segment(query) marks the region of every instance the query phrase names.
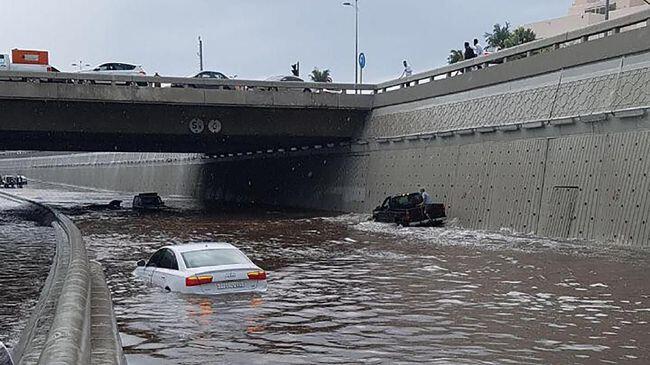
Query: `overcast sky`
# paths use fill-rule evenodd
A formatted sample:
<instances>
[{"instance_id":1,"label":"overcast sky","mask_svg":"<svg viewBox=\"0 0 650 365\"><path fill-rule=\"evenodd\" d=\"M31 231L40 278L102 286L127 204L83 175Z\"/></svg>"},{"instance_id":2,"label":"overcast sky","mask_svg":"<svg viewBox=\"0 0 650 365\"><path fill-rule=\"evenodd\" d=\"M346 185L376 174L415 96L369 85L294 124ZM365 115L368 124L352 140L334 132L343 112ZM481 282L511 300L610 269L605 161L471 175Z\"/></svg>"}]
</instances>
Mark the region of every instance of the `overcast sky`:
<instances>
[{"instance_id":1,"label":"overcast sky","mask_svg":"<svg viewBox=\"0 0 650 365\"><path fill-rule=\"evenodd\" d=\"M290 74L290 64L300 60L303 78L315 67L331 69L335 81L352 82L354 78L354 13L352 8L342 6L342 0L66 0L53 1L33 0L3 0L0 15L0 53L7 53L13 48L41 49L50 51L51 64L63 71L73 71L71 64L79 60L94 66L104 62L124 62L141 64L150 75L157 71L162 75L187 76L198 71L197 38L200 34L204 40L205 68L248 79L264 79L270 75ZM462 43L491 30L493 23L509 21L513 26L565 15L573 0L360 0L361 50L365 52L368 60L364 80L371 82L383 81L400 76L402 59L408 59L416 72L445 64L449 49L462 49Z\"/></svg>"}]
</instances>

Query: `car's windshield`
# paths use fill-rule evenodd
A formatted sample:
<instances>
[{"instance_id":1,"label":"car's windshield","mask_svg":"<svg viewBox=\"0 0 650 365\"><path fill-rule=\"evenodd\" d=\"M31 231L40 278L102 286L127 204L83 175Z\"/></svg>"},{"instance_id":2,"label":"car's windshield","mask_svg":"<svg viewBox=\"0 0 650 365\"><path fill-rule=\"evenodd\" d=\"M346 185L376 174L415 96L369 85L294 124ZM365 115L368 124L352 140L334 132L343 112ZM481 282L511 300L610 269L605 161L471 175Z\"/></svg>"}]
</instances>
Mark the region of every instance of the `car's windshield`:
<instances>
[{"instance_id":1,"label":"car's windshield","mask_svg":"<svg viewBox=\"0 0 650 365\"><path fill-rule=\"evenodd\" d=\"M225 265L240 264L244 264L249 263L248 259L239 251L235 249L209 249L205 250L193 251L181 253L187 269L194 268Z\"/></svg>"}]
</instances>

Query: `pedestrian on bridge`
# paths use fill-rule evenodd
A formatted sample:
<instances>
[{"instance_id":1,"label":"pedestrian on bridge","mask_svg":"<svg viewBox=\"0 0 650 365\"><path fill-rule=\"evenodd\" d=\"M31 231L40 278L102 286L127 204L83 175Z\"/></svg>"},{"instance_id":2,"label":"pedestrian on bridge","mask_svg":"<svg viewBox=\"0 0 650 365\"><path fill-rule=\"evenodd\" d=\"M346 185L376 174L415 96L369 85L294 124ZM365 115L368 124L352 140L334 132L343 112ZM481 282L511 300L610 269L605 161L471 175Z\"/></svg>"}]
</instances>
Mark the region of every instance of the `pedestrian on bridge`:
<instances>
[{"instance_id":1,"label":"pedestrian on bridge","mask_svg":"<svg viewBox=\"0 0 650 365\"><path fill-rule=\"evenodd\" d=\"M413 71L411 67L405 59L403 62L404 69L402 75L401 74L400 78L407 78L413 75Z\"/></svg>"},{"instance_id":2,"label":"pedestrian on bridge","mask_svg":"<svg viewBox=\"0 0 650 365\"><path fill-rule=\"evenodd\" d=\"M413 75L413 71L411 67L405 59L403 62L404 69L403 72L400 77L401 78L407 78ZM410 86L410 82L402 84L402 87L408 87Z\"/></svg>"},{"instance_id":3,"label":"pedestrian on bridge","mask_svg":"<svg viewBox=\"0 0 650 365\"><path fill-rule=\"evenodd\" d=\"M481 56L484 54L484 50L480 43L478 39L474 39L474 47L473 45L474 51L476 56Z\"/></svg>"}]
</instances>

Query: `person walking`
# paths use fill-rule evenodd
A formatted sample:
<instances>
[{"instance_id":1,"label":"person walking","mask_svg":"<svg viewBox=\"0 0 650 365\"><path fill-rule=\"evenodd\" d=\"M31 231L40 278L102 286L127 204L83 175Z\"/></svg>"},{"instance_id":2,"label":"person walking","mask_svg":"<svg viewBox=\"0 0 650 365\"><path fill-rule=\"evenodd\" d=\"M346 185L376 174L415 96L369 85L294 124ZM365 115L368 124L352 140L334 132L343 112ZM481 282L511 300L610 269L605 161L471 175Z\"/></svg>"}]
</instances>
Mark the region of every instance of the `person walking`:
<instances>
[{"instance_id":1,"label":"person walking","mask_svg":"<svg viewBox=\"0 0 650 365\"><path fill-rule=\"evenodd\" d=\"M478 39L474 39L474 47L475 55L477 56L481 56L484 54L484 50L482 46L480 44Z\"/></svg>"}]
</instances>

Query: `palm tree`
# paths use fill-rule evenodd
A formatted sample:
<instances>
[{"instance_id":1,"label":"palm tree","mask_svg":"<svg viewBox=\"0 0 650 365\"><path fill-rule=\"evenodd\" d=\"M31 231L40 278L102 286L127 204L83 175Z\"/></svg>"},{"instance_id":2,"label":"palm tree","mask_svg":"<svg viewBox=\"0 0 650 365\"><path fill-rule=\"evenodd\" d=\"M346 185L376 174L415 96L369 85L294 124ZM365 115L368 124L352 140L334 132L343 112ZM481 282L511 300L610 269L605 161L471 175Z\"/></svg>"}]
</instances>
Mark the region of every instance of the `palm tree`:
<instances>
[{"instance_id":1,"label":"palm tree","mask_svg":"<svg viewBox=\"0 0 650 365\"><path fill-rule=\"evenodd\" d=\"M321 70L317 68L314 68L314 69L310 75L311 81L316 82L331 83L333 80L331 76L330 71L329 69Z\"/></svg>"},{"instance_id":2,"label":"palm tree","mask_svg":"<svg viewBox=\"0 0 650 365\"><path fill-rule=\"evenodd\" d=\"M491 47L495 50L503 49L506 48L506 42L511 35L510 29L510 25L507 21L503 27L499 24L495 24L493 28L493 33L485 33L485 37L488 44Z\"/></svg>"},{"instance_id":3,"label":"palm tree","mask_svg":"<svg viewBox=\"0 0 650 365\"><path fill-rule=\"evenodd\" d=\"M464 60L464 55L462 50L451 50L447 60L449 64L452 64L460 62Z\"/></svg>"},{"instance_id":4,"label":"palm tree","mask_svg":"<svg viewBox=\"0 0 650 365\"><path fill-rule=\"evenodd\" d=\"M505 42L505 48L509 48L529 42L536 40L536 34L531 29L527 29L522 27L519 27L513 31Z\"/></svg>"}]
</instances>

